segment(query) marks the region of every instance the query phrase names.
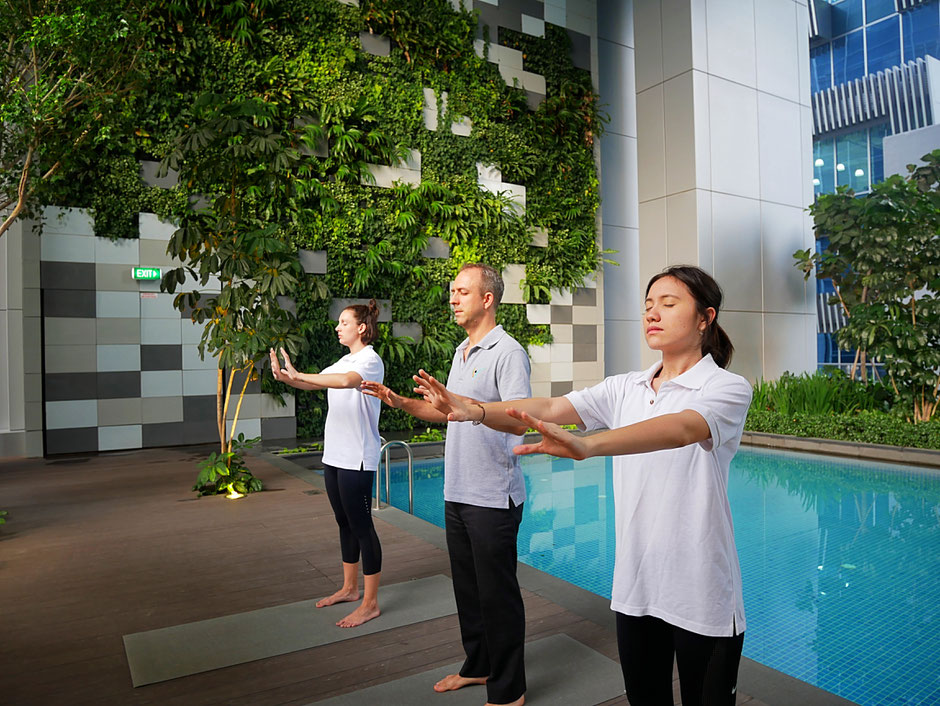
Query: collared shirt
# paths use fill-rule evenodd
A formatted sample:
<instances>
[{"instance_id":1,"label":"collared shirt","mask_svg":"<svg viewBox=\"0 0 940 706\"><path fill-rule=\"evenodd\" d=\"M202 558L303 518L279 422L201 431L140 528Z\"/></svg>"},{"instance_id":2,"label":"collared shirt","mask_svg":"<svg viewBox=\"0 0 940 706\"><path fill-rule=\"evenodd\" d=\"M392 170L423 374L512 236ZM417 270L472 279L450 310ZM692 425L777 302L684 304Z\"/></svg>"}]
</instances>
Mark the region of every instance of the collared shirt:
<instances>
[{"instance_id":1,"label":"collared shirt","mask_svg":"<svg viewBox=\"0 0 940 706\"><path fill-rule=\"evenodd\" d=\"M694 410L703 416L711 433L710 439L680 448L613 457L616 528L616 554L611 609L633 616L651 615L687 630L707 636L730 636L745 631L741 579L727 489L730 462L739 445L753 388L744 378L718 367L708 354L687 372L661 383L658 394L651 385L661 362L644 371L612 376L595 386L567 394L587 429L617 428L665 414Z\"/></svg>"},{"instance_id":2,"label":"collared shirt","mask_svg":"<svg viewBox=\"0 0 940 706\"><path fill-rule=\"evenodd\" d=\"M380 446L378 423L382 402L377 398L366 395L355 388L351 389L327 389L328 409L325 425L323 462L341 469L375 471L378 465ZM357 352L348 354L323 370L322 374L357 372L363 380L384 382L384 363L370 344Z\"/></svg>"},{"instance_id":3,"label":"collared shirt","mask_svg":"<svg viewBox=\"0 0 940 706\"><path fill-rule=\"evenodd\" d=\"M444 499L448 501L493 508L508 508L510 498L515 506L525 502L526 494L519 459L511 449L522 442L522 437L465 422L449 422L445 445L445 470ZM469 348L464 361L464 351L469 347L469 339L465 339L457 348L446 385L448 390L483 402L528 398L532 395L529 382L530 366L528 356L522 346L503 330L502 326L496 326L479 343Z\"/></svg>"}]
</instances>

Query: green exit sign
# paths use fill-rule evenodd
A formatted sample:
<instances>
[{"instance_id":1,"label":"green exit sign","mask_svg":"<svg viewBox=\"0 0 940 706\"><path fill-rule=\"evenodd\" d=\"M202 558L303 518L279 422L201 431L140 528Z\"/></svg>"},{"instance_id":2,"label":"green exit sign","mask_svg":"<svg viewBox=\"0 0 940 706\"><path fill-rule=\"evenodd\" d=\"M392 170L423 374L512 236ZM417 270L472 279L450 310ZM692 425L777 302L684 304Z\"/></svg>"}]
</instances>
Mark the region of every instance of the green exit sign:
<instances>
[{"instance_id":1,"label":"green exit sign","mask_svg":"<svg viewBox=\"0 0 940 706\"><path fill-rule=\"evenodd\" d=\"M132 276L134 280L161 280L161 269L152 267L134 267L132 270Z\"/></svg>"}]
</instances>

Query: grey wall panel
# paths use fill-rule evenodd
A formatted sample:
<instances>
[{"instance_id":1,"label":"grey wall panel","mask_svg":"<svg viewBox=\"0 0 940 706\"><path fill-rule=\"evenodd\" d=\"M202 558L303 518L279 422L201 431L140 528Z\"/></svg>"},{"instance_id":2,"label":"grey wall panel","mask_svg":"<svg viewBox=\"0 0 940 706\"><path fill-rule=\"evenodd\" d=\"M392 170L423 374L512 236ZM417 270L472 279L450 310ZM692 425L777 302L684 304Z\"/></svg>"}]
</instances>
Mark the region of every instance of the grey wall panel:
<instances>
[{"instance_id":1,"label":"grey wall panel","mask_svg":"<svg viewBox=\"0 0 940 706\"><path fill-rule=\"evenodd\" d=\"M140 343L141 331L141 323L139 318L99 318L96 323L96 340L98 345L136 345Z\"/></svg>"},{"instance_id":2,"label":"grey wall panel","mask_svg":"<svg viewBox=\"0 0 940 706\"><path fill-rule=\"evenodd\" d=\"M85 427L55 430L46 430L45 435L45 449L47 454L52 455L71 453L86 453L98 451L98 427Z\"/></svg>"},{"instance_id":3,"label":"grey wall panel","mask_svg":"<svg viewBox=\"0 0 940 706\"><path fill-rule=\"evenodd\" d=\"M553 381L551 384L551 396L556 397L565 395L573 390L573 385L572 381Z\"/></svg>"},{"instance_id":4,"label":"grey wall panel","mask_svg":"<svg viewBox=\"0 0 940 706\"><path fill-rule=\"evenodd\" d=\"M195 396L183 397L183 418L185 422L190 423L191 422L195 423L209 419L215 422L216 416L216 396L204 395L206 396Z\"/></svg>"},{"instance_id":5,"label":"grey wall panel","mask_svg":"<svg viewBox=\"0 0 940 706\"><path fill-rule=\"evenodd\" d=\"M141 397L140 371L123 371L121 372L113 372L97 373L97 379L98 399Z\"/></svg>"},{"instance_id":6,"label":"grey wall panel","mask_svg":"<svg viewBox=\"0 0 940 706\"><path fill-rule=\"evenodd\" d=\"M46 317L69 317L96 318L96 296L94 291L78 290L44 290L43 295L43 312Z\"/></svg>"},{"instance_id":7,"label":"grey wall panel","mask_svg":"<svg viewBox=\"0 0 940 706\"><path fill-rule=\"evenodd\" d=\"M41 287L46 290L92 290L96 289L95 268L94 263L58 262L43 261L40 266Z\"/></svg>"},{"instance_id":8,"label":"grey wall panel","mask_svg":"<svg viewBox=\"0 0 940 706\"><path fill-rule=\"evenodd\" d=\"M551 324L572 324L572 313L571 306L565 305L551 305Z\"/></svg>"},{"instance_id":9,"label":"grey wall panel","mask_svg":"<svg viewBox=\"0 0 940 706\"><path fill-rule=\"evenodd\" d=\"M147 448L165 446L181 445L185 443L184 438L186 425L182 422L176 422L172 423L142 424L142 447Z\"/></svg>"},{"instance_id":10,"label":"grey wall panel","mask_svg":"<svg viewBox=\"0 0 940 706\"><path fill-rule=\"evenodd\" d=\"M282 418L261 419L262 436L265 440L272 439L288 439L296 436L296 419L293 417L286 417Z\"/></svg>"},{"instance_id":11,"label":"grey wall panel","mask_svg":"<svg viewBox=\"0 0 940 706\"><path fill-rule=\"evenodd\" d=\"M144 425L183 421L183 396L168 396L164 397L141 398L141 420Z\"/></svg>"},{"instance_id":12,"label":"grey wall panel","mask_svg":"<svg viewBox=\"0 0 940 706\"><path fill-rule=\"evenodd\" d=\"M207 416L195 421L186 421L184 426L183 435L184 444L195 444L219 442L218 428L216 425L214 410L212 416Z\"/></svg>"},{"instance_id":13,"label":"grey wall panel","mask_svg":"<svg viewBox=\"0 0 940 706\"><path fill-rule=\"evenodd\" d=\"M582 287L584 288L578 288L572 291L572 304L575 306L597 306L597 292L596 288Z\"/></svg>"},{"instance_id":14,"label":"grey wall panel","mask_svg":"<svg viewBox=\"0 0 940 706\"><path fill-rule=\"evenodd\" d=\"M44 394L45 400L50 401L93 399L97 397L97 373L93 372L83 373L66 373L46 374L44 379L45 387Z\"/></svg>"},{"instance_id":15,"label":"grey wall panel","mask_svg":"<svg viewBox=\"0 0 940 706\"><path fill-rule=\"evenodd\" d=\"M182 366L182 345L141 345L141 371L147 371L170 370L180 370Z\"/></svg>"},{"instance_id":16,"label":"grey wall panel","mask_svg":"<svg viewBox=\"0 0 940 706\"><path fill-rule=\"evenodd\" d=\"M46 345L95 344L96 336L96 320L91 318L71 318L45 317L43 324L43 335Z\"/></svg>"},{"instance_id":17,"label":"grey wall panel","mask_svg":"<svg viewBox=\"0 0 940 706\"><path fill-rule=\"evenodd\" d=\"M142 402L140 397L126 398L99 399L97 403L98 413L98 427L109 426L139 425L141 421L141 408Z\"/></svg>"}]
</instances>

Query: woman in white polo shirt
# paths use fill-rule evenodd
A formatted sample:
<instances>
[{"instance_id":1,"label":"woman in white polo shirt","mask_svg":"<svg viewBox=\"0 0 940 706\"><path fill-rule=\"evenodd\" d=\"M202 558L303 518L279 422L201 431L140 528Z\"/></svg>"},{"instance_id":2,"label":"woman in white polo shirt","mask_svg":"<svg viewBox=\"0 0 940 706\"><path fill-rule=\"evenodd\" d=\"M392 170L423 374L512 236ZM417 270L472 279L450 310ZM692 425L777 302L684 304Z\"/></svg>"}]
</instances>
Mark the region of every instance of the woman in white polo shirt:
<instances>
[{"instance_id":1,"label":"woman in white polo shirt","mask_svg":"<svg viewBox=\"0 0 940 706\"><path fill-rule=\"evenodd\" d=\"M643 321L648 346L662 354L662 360L646 370L609 377L598 385L561 396L468 406L450 396L436 380L422 373L422 389L427 399L455 421L471 421L499 428L523 421L543 433L540 443L516 447L517 454L544 453L578 459L594 456L613 456L616 521L616 557L611 606L616 611L619 649L627 696L633 706L673 704L672 685L673 661L677 661L683 706L702 704L733 704L745 627L741 580L727 491L730 461L738 448L752 392L747 380L725 370L734 348L717 322L722 296L715 279L697 267L677 266L653 277L648 284ZM558 424L575 424L584 429L610 429L588 437L578 437L562 430Z\"/></svg>"},{"instance_id":2,"label":"woman in white polo shirt","mask_svg":"<svg viewBox=\"0 0 940 706\"><path fill-rule=\"evenodd\" d=\"M323 464L327 492L340 532L344 582L340 590L316 603L320 607L359 599L358 566L361 555L364 580L364 593L361 605L336 624L341 627L355 627L380 615L377 598L382 560L381 547L371 518L371 497L380 448L378 425L381 403L378 399L364 395L358 389L363 380L382 382L384 378L384 363L371 345L377 334L376 326L379 310L374 298L368 305L352 305L341 312L336 329L340 343L349 348L349 353L318 374L300 373L294 369L285 350L281 349L283 368L274 350L269 351L275 379L299 389L314 390L327 389L328 411L325 426Z\"/></svg>"}]
</instances>

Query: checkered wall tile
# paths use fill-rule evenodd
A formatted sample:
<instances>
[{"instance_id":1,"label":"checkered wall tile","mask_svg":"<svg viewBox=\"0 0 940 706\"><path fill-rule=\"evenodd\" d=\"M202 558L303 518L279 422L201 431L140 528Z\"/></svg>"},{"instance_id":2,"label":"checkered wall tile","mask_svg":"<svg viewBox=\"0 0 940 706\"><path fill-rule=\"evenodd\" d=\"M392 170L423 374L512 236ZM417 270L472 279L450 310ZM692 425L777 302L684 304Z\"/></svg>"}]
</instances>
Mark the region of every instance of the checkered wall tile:
<instances>
[{"instance_id":1,"label":"checkered wall tile","mask_svg":"<svg viewBox=\"0 0 940 706\"><path fill-rule=\"evenodd\" d=\"M140 240L112 241L94 236L91 220L82 209L47 209L45 213L39 268L42 297L43 358L42 383L44 390L45 452L51 454L101 451L217 441L218 435L215 418L217 367L215 359L200 360L197 348L203 329L183 316L172 305L173 296L159 291L159 282L135 281L130 273L133 265L174 266L165 249L174 228L150 214L140 214ZM291 437L296 430L292 395L285 406L264 405L260 389L244 399L237 428L248 436ZM211 280L204 292L213 292Z\"/></svg>"}]
</instances>

